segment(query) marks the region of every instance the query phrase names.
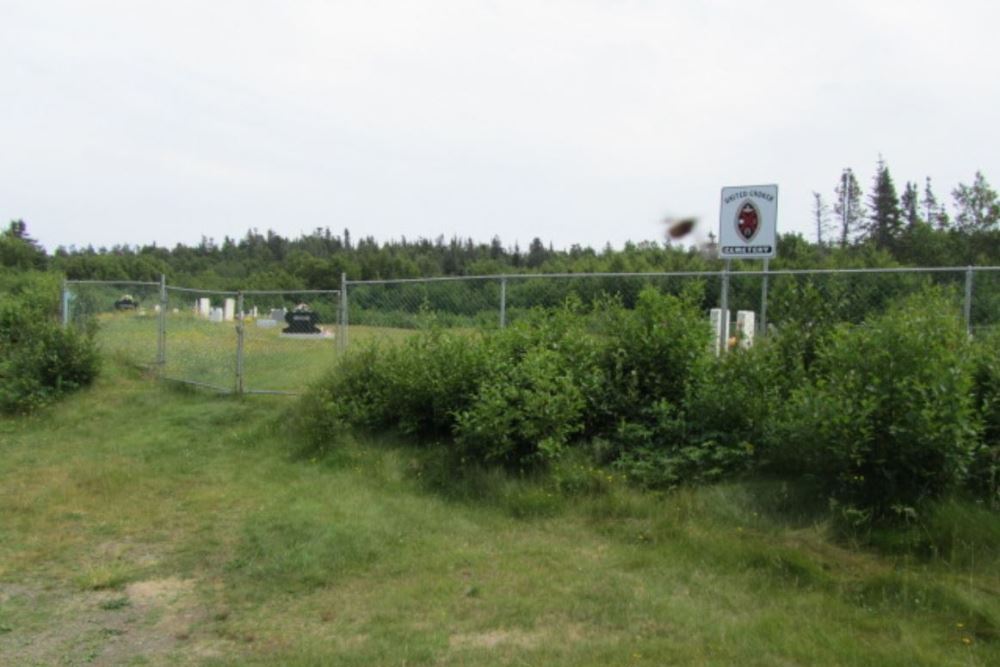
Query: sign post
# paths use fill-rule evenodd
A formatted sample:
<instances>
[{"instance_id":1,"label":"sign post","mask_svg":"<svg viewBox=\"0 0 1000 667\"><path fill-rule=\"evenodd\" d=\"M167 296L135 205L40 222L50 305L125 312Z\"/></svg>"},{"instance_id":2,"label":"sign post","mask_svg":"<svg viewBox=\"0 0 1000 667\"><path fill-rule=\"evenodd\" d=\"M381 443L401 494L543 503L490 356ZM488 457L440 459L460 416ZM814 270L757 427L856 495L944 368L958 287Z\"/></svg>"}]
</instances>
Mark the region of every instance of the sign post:
<instances>
[{"instance_id":1,"label":"sign post","mask_svg":"<svg viewBox=\"0 0 1000 667\"><path fill-rule=\"evenodd\" d=\"M728 324L728 289L730 265L732 259L764 259L764 272L762 286L761 321L762 335L766 334L768 276L769 260L776 256L776 229L778 185L765 185L724 187L721 191L720 208L719 255L726 263L722 278L723 287L721 296L722 322ZM724 331L723 352L728 346L728 331Z\"/></svg>"}]
</instances>

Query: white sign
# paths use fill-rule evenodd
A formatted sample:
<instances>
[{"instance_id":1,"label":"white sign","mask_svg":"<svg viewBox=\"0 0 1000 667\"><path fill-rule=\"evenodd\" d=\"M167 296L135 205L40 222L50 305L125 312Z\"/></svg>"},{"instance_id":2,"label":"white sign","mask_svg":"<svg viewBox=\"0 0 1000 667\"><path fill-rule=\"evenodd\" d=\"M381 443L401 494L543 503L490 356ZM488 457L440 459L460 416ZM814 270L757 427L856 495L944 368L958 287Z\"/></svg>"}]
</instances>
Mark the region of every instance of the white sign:
<instances>
[{"instance_id":1,"label":"white sign","mask_svg":"<svg viewBox=\"0 0 1000 667\"><path fill-rule=\"evenodd\" d=\"M778 185L759 185L755 186L723 187L721 195L719 245L720 257L729 259L774 258L776 250L776 225Z\"/></svg>"}]
</instances>

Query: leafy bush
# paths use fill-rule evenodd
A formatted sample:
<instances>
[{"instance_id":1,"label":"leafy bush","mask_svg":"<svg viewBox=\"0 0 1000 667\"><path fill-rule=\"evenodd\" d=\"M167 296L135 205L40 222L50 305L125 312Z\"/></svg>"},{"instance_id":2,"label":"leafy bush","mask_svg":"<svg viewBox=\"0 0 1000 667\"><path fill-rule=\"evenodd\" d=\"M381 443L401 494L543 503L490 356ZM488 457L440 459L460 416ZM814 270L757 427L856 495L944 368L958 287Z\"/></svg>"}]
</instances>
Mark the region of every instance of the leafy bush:
<instances>
[{"instance_id":1,"label":"leafy bush","mask_svg":"<svg viewBox=\"0 0 1000 667\"><path fill-rule=\"evenodd\" d=\"M62 394L90 384L98 371L99 360L91 333L72 328L63 330L55 319L51 308L59 299L48 289L50 281L44 275L20 281L17 289L0 299L0 412L8 413L27 412L49 402Z\"/></svg>"},{"instance_id":2,"label":"leafy bush","mask_svg":"<svg viewBox=\"0 0 1000 667\"><path fill-rule=\"evenodd\" d=\"M604 429L614 431L622 420L643 419L650 406L666 401L676 406L680 405L686 393L690 379L704 368L712 357L709 347L709 323L697 305L697 294L687 294L677 297L649 288L640 293L634 310L610 309L606 331L608 342L602 362L605 375L601 394L595 403L596 417L603 420Z\"/></svg>"},{"instance_id":3,"label":"leafy bush","mask_svg":"<svg viewBox=\"0 0 1000 667\"><path fill-rule=\"evenodd\" d=\"M561 356L556 351L536 348L530 351L517 364L506 364L482 383L471 407L459 413L456 426L457 444L474 458L523 466L534 464L557 458L570 437L582 429L581 415L585 402L581 391L563 365Z\"/></svg>"},{"instance_id":4,"label":"leafy bush","mask_svg":"<svg viewBox=\"0 0 1000 667\"><path fill-rule=\"evenodd\" d=\"M746 467L753 452L752 445L742 441L725 442L710 438L689 438L689 425L685 414L665 400L646 408L644 419L622 422L615 436L621 451L613 465L633 481L650 488L669 488L685 484L716 481L733 472Z\"/></svg>"},{"instance_id":5,"label":"leafy bush","mask_svg":"<svg viewBox=\"0 0 1000 667\"><path fill-rule=\"evenodd\" d=\"M451 434L456 414L471 402L486 368L484 347L477 337L465 336L433 328L419 332L399 345L381 348L373 345L347 355L328 377L310 394L305 409L308 414L309 428L317 446L331 434L348 425L372 429L395 428L406 434L422 437Z\"/></svg>"},{"instance_id":6,"label":"leafy bush","mask_svg":"<svg viewBox=\"0 0 1000 667\"><path fill-rule=\"evenodd\" d=\"M981 442L977 448L969 472L969 486L977 495L986 499L995 507L1000 506L1000 332L994 332L977 340L975 344L974 365L974 400L983 426Z\"/></svg>"},{"instance_id":7,"label":"leafy bush","mask_svg":"<svg viewBox=\"0 0 1000 667\"><path fill-rule=\"evenodd\" d=\"M586 328L588 320L578 300L570 299L560 310L547 313L537 313L505 330L493 333L487 340L488 369L470 407L459 413L455 431L457 442L465 454L477 460L500 462L521 467L550 462L558 457L573 436L585 429L585 415L591 407L602 379L600 367L601 342Z\"/></svg>"},{"instance_id":8,"label":"leafy bush","mask_svg":"<svg viewBox=\"0 0 1000 667\"><path fill-rule=\"evenodd\" d=\"M963 480L976 447L978 424L972 399L966 334L950 301L939 293L929 292L913 298L860 326L841 325L827 338L813 366L814 380L792 393L789 410L779 424L785 463L812 477L830 497L860 518L882 519L895 514L911 514L920 501L940 495Z\"/></svg>"}]
</instances>

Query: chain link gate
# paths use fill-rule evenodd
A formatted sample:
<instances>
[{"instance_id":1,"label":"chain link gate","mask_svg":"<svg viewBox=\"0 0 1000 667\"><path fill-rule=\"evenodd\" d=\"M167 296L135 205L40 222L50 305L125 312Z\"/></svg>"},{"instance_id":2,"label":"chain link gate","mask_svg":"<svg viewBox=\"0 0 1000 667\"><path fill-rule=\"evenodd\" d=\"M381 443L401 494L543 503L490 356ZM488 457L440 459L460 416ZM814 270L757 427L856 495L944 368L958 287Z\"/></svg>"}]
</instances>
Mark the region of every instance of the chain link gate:
<instances>
[{"instance_id":1,"label":"chain link gate","mask_svg":"<svg viewBox=\"0 0 1000 667\"><path fill-rule=\"evenodd\" d=\"M63 326L97 324L97 342L103 353L136 366L155 371L160 378L225 393L299 394L326 368L332 365L342 338L340 290L226 291L170 286L163 280L156 282L65 281L62 298ZM317 335L289 335L282 331L290 326L283 316L298 307L316 315ZM281 322L269 319L280 311Z\"/></svg>"}]
</instances>

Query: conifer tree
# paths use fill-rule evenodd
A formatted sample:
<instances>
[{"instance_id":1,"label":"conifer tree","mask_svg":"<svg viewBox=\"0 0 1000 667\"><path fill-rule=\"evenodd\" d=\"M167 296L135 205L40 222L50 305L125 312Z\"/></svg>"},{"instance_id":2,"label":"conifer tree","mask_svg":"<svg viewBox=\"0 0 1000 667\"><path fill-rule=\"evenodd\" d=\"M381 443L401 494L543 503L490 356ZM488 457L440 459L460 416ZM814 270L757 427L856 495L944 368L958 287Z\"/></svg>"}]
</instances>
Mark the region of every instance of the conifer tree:
<instances>
[{"instance_id":1,"label":"conifer tree","mask_svg":"<svg viewBox=\"0 0 1000 667\"><path fill-rule=\"evenodd\" d=\"M813 212L813 216L816 227L816 232L817 244L821 246L824 244L824 235L829 229L829 207L823 199L822 195L817 192L813 192L814 199Z\"/></svg>"},{"instance_id":2,"label":"conifer tree","mask_svg":"<svg viewBox=\"0 0 1000 667\"><path fill-rule=\"evenodd\" d=\"M871 192L869 196L869 206L870 214L865 229L865 235L867 239L872 241L877 248L889 249L893 247L902 229L902 218L899 199L887 165L884 160L880 157L878 162Z\"/></svg>"},{"instance_id":3,"label":"conifer tree","mask_svg":"<svg viewBox=\"0 0 1000 667\"><path fill-rule=\"evenodd\" d=\"M861 203L861 190L851 168L846 168L842 173L840 182L835 189L836 197L834 204L834 215L838 218L840 226L840 246L845 248L860 228L864 218L864 213Z\"/></svg>"},{"instance_id":4,"label":"conifer tree","mask_svg":"<svg viewBox=\"0 0 1000 667\"><path fill-rule=\"evenodd\" d=\"M919 213L919 195L916 184L907 181L905 185L903 193L900 198L900 204L903 220L910 229L915 228L922 220Z\"/></svg>"}]
</instances>

